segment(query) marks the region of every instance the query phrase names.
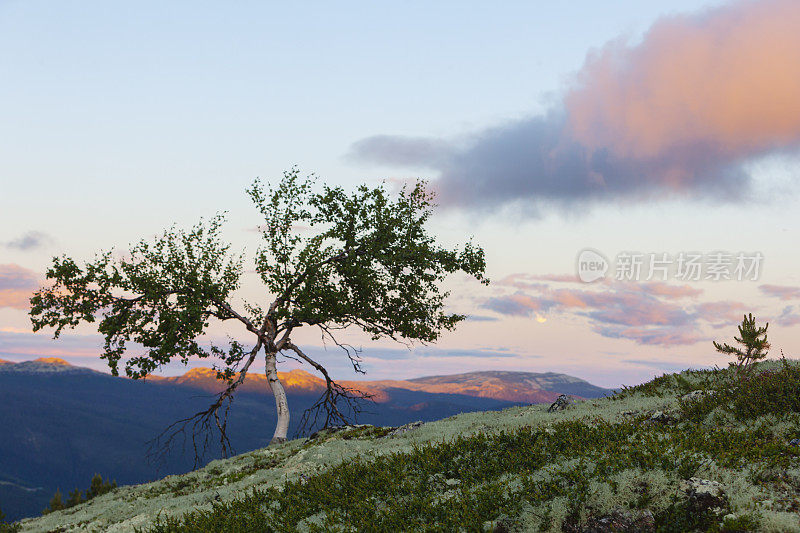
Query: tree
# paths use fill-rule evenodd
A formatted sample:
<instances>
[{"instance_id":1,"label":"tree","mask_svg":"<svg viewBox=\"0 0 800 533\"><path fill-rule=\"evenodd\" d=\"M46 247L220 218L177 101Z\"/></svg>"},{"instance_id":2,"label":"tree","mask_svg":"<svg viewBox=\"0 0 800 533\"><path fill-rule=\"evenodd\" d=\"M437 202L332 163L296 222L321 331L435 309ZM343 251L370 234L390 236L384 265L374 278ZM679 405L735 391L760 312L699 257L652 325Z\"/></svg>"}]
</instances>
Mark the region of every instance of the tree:
<instances>
[{"instance_id":1,"label":"tree","mask_svg":"<svg viewBox=\"0 0 800 533\"><path fill-rule=\"evenodd\" d=\"M292 335L301 328L317 328L324 339L343 349L356 372L362 372L357 350L337 339L336 333L346 328L359 328L373 339L388 338L407 343L436 341L443 331L452 330L466 316L444 311L447 294L439 286L448 274L463 272L486 284L484 251L470 242L455 250L439 246L425 228L433 210L432 197L421 182L403 188L394 198L381 186L362 185L349 195L341 187L316 186L314 175L302 179L295 167L272 189L257 180L246 190L265 221L260 228L262 241L253 262L268 296L267 305L245 302L238 307L233 295L239 287L244 255L232 255L218 235L225 215L218 215L185 231L172 228L151 242L141 241L125 257L103 252L82 267L66 256L54 258L47 275L53 286L42 288L31 298L31 317L34 331L52 326L56 339L63 329L98 320L97 330L106 336L103 357L115 376L129 342L141 344L145 353L126 359L125 374L137 380L176 358L186 364L190 358L217 357L221 363L213 366L226 386L209 408L173 424L160 436L168 446L174 438L190 430L196 458L207 450L209 430L217 430L224 455L231 449L226 430L226 418L233 396L259 355L264 357L268 382L274 395L278 418L271 444L286 441L289 422L288 401L277 372L277 354L309 364L325 378L326 390L301 421L301 429L323 421L325 426L342 424L358 412L358 399L367 396L334 382L326 369L292 341ZM249 346L231 337L227 346L204 348L200 339L212 321L236 324L250 339Z\"/></svg>"},{"instance_id":2,"label":"tree","mask_svg":"<svg viewBox=\"0 0 800 533\"><path fill-rule=\"evenodd\" d=\"M726 344L720 344L715 341L713 343L718 352L731 355L736 355L738 360L737 369L737 374L743 369L747 369L751 363L766 357L770 345L767 340L767 336L768 322L764 328L755 326L755 319L751 313L743 317L743 321L738 327L740 337L734 337L735 341L743 346L744 349Z\"/></svg>"},{"instance_id":3,"label":"tree","mask_svg":"<svg viewBox=\"0 0 800 533\"><path fill-rule=\"evenodd\" d=\"M48 505L42 513L45 514L59 510L65 509L66 507L62 499L62 495L59 488L57 489Z\"/></svg>"},{"instance_id":4,"label":"tree","mask_svg":"<svg viewBox=\"0 0 800 533\"><path fill-rule=\"evenodd\" d=\"M70 492L67 500L64 504L65 508L73 507L85 501L79 489L75 488L74 490Z\"/></svg>"},{"instance_id":5,"label":"tree","mask_svg":"<svg viewBox=\"0 0 800 533\"><path fill-rule=\"evenodd\" d=\"M91 479L90 486L84 493L84 501L87 501L95 497L109 492L118 486L117 485L116 481L103 480L100 474L96 473Z\"/></svg>"}]
</instances>

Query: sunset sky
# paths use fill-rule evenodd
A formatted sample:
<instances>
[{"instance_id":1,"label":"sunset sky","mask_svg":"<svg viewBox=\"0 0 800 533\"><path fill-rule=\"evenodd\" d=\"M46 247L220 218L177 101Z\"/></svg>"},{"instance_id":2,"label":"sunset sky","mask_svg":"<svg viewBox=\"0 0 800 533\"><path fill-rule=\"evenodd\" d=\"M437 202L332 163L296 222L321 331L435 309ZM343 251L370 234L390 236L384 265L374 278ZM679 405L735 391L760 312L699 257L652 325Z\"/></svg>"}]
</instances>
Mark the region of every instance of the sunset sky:
<instances>
[{"instance_id":1,"label":"sunset sky","mask_svg":"<svg viewBox=\"0 0 800 533\"><path fill-rule=\"evenodd\" d=\"M556 371L571 374L602 386L631 385L667 371L727 363L710 341L731 341L743 313L752 312L760 323L768 320L772 356L800 357L800 179L800 4L796 0L603 2L336 2L53 2L0 0L0 359L18 361L49 355L102 370L101 337L85 326L54 341L46 332L32 333L26 303L54 255L66 254L81 261L111 247L121 250L172 225L189 226L220 211L229 211L225 237L252 257L258 242L259 215L243 191L257 176L272 181L293 166L342 187L425 178L437 192L439 205L430 230L449 246L473 237L486 251L489 287L454 276L449 309L471 317L435 345L411 349L348 332L347 340L362 347L366 379L404 378L480 370ZM323 346L316 331L295 335L342 380L355 377L343 353ZM589 284L578 280L578 254L588 248L609 262L606 276ZM259 299L257 275L248 272L240 296ZM699 277L676 271L679 261L699 256ZM642 260L639 279L624 266ZM649 273L653 257L669 268ZM167 375L185 371L181 365L170 365ZM214 329L210 336L223 339L226 331ZM298 367L286 360L279 371Z\"/></svg>"}]
</instances>

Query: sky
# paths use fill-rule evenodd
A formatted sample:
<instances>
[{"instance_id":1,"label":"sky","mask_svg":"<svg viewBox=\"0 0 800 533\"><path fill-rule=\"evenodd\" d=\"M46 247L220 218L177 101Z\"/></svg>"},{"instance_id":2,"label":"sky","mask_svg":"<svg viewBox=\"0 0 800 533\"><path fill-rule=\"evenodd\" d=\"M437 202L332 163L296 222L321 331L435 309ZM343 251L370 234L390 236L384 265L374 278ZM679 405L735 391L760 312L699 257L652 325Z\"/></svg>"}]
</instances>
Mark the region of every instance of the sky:
<instances>
[{"instance_id":1,"label":"sky","mask_svg":"<svg viewBox=\"0 0 800 533\"><path fill-rule=\"evenodd\" d=\"M41 285L52 256L66 254L82 262L111 247L121 250L174 224L185 228L220 211L229 212L224 237L251 257L258 244L259 216L244 192L253 179L276 180L292 166L344 188L419 178L429 179L439 205L429 228L448 247L472 238L486 249L488 287L457 276L447 281L449 308L470 318L431 346L406 347L347 331L344 338L361 348L367 379L397 379L480 370L561 371L607 387L636 384L664 372L728 364L729 359L715 352L711 340L731 341L744 312L770 323L771 356L800 354L800 307L798 178L800 157L800 4L786 0L715 2L680 1L543 3L415 2L392 3L356 2L134 2L0 0L0 333L0 359L16 361L51 355L103 371L102 338L86 326L53 340L47 332L31 332L27 299ZM343 353L323 345L317 333L299 331L296 337L340 379L356 378ZM261 298L255 274L246 274L240 297ZM164 374L186 371L173 363ZM286 359L282 371L299 366Z\"/></svg>"}]
</instances>

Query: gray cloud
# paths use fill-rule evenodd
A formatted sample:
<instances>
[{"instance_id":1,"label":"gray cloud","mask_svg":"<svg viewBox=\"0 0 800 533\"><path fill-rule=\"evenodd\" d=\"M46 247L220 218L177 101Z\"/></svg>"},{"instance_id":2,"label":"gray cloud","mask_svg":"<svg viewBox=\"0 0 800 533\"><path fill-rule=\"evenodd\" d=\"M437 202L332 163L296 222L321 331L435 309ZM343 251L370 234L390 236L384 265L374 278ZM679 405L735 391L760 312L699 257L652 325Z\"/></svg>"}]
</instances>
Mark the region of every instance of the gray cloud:
<instances>
[{"instance_id":1,"label":"gray cloud","mask_svg":"<svg viewBox=\"0 0 800 533\"><path fill-rule=\"evenodd\" d=\"M15 264L0 264L0 291L27 290L31 290L38 287L38 277L35 272Z\"/></svg>"},{"instance_id":2,"label":"gray cloud","mask_svg":"<svg viewBox=\"0 0 800 533\"><path fill-rule=\"evenodd\" d=\"M700 197L733 200L749 192L750 177L734 162L716 157L713 152L701 146L685 147L655 158L618 157L606 148L593 149L569 137L563 113L555 113L544 117L535 117L510 123L476 133L465 147L457 149L444 140L381 135L364 139L352 146L350 159L396 166L435 169L440 175L433 185L443 206L461 206L493 209L506 204L522 206L533 215L542 207L568 208L624 198L645 200L666 195ZM679 184L672 182L677 171L683 176Z\"/></svg>"},{"instance_id":3,"label":"gray cloud","mask_svg":"<svg viewBox=\"0 0 800 533\"><path fill-rule=\"evenodd\" d=\"M415 359L421 357L429 358L446 357L493 357L512 358L518 355L508 351L476 349L471 350L451 349L444 349L428 347L422 347L410 350L404 349L382 348L369 349L365 348L361 354L367 359L380 360L392 360Z\"/></svg>"},{"instance_id":4,"label":"gray cloud","mask_svg":"<svg viewBox=\"0 0 800 533\"><path fill-rule=\"evenodd\" d=\"M7 248L25 251L36 249L44 246L52 242L52 238L43 232L35 231L30 231L16 239L10 241L4 244Z\"/></svg>"},{"instance_id":5,"label":"gray cloud","mask_svg":"<svg viewBox=\"0 0 800 533\"><path fill-rule=\"evenodd\" d=\"M658 360L627 359L622 361L626 363L634 364L651 367L669 372L678 372L690 368L696 369L711 368L705 365L700 366L696 366L668 361Z\"/></svg>"},{"instance_id":6,"label":"gray cloud","mask_svg":"<svg viewBox=\"0 0 800 533\"><path fill-rule=\"evenodd\" d=\"M670 326L664 327L634 327L595 325L592 329L602 336L610 338L616 338L632 340L638 344L647 345L667 346L688 345L710 339L685 328L678 328Z\"/></svg>"},{"instance_id":7,"label":"gray cloud","mask_svg":"<svg viewBox=\"0 0 800 533\"><path fill-rule=\"evenodd\" d=\"M468 315L466 319L467 321L486 322L490 322L496 321L500 320L496 317L482 315Z\"/></svg>"},{"instance_id":8,"label":"gray cloud","mask_svg":"<svg viewBox=\"0 0 800 533\"><path fill-rule=\"evenodd\" d=\"M352 145L346 157L351 160L371 163L386 164L408 167L438 169L447 165L455 155L454 147L449 143L441 139L431 138L385 135L376 135L358 141Z\"/></svg>"}]
</instances>

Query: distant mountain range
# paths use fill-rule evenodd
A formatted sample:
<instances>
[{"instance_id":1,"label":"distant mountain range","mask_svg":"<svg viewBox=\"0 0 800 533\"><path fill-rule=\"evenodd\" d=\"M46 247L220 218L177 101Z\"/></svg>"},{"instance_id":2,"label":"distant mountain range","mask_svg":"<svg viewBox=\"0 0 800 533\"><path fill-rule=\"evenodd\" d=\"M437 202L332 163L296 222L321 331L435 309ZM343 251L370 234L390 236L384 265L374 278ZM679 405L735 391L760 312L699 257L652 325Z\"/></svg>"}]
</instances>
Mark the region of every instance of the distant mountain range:
<instances>
[{"instance_id":1,"label":"distant mountain range","mask_svg":"<svg viewBox=\"0 0 800 533\"><path fill-rule=\"evenodd\" d=\"M522 403L545 403L554 401L561 393L587 398L594 398L604 396L610 390L595 386L583 380L563 374L496 371L484 371L450 375L424 377L405 380L341 381L342 385L354 388L373 395L375 401L380 403L391 402L391 391L396 389L439 394L452 394ZM216 377L216 372L208 368L195 368L178 377L164 377L154 376L146 378L154 383L189 386L209 392L220 392L223 387ZM296 369L285 373L279 372L282 384L289 395L322 394L326 381L303 370ZM266 377L262 374L249 375L240 390L258 394L271 394Z\"/></svg>"},{"instance_id":2,"label":"distant mountain range","mask_svg":"<svg viewBox=\"0 0 800 533\"><path fill-rule=\"evenodd\" d=\"M120 484L139 483L192 469L192 454L177 449L162 466L147 463L147 442L160 433L167 425L207 407L213 394L222 388L211 369L193 369L178 377L153 377L135 381L76 366L55 357L17 363L0 360L0 508L11 519L40 514L57 487L65 494L76 487L86 489L94 472L116 480ZM357 422L395 426L417 420L437 420L462 412L503 409L514 405L551 402L561 393L588 398L600 397L611 392L574 377L553 373L497 372L475 372L463 374L426 377L407 380L347 381L341 383L374 395L375 403L367 403ZM268 445L275 426L274 402L264 397L270 393L264 375L248 376L234 402L229 417L229 431L235 450L240 453ZM290 400L292 425L289 434L295 431L302 412L316 400L324 387L324 381L302 370L279 373ZM207 460L219 457L219 450L214 449Z\"/></svg>"}]
</instances>

